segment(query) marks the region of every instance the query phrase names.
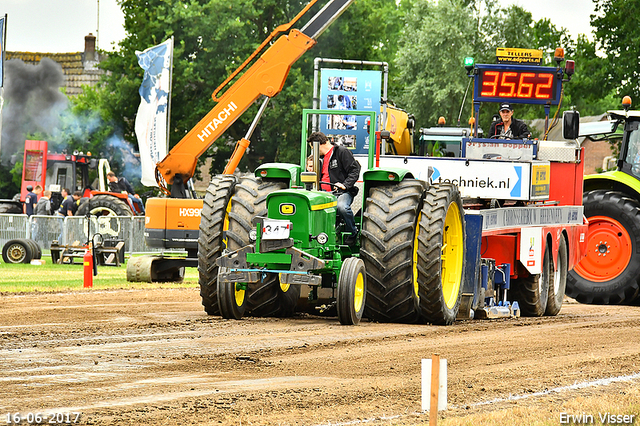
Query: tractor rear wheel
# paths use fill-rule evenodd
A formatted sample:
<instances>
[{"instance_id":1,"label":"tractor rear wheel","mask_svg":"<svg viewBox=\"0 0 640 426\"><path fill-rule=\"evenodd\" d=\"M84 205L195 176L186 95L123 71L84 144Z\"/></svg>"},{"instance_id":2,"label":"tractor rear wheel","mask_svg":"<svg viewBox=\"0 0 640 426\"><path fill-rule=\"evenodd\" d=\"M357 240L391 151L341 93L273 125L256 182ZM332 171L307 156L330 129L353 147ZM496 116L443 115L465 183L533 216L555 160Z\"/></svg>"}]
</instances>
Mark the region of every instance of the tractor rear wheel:
<instances>
[{"instance_id":1,"label":"tractor rear wheel","mask_svg":"<svg viewBox=\"0 0 640 426\"><path fill-rule=\"evenodd\" d=\"M22 263L29 263L33 258L33 253L32 246L26 240L22 239L15 239L7 242L3 247L2 252L2 256L5 263L17 264Z\"/></svg>"},{"instance_id":2,"label":"tractor rear wheel","mask_svg":"<svg viewBox=\"0 0 640 426\"><path fill-rule=\"evenodd\" d=\"M230 208L228 213L229 221L228 229L226 233L228 251L235 251L254 242L250 240L250 234L253 227L252 221L255 216L267 216L266 196L270 193L287 187L286 183L277 181L264 181L260 178L250 176L241 178L236 185ZM273 275L262 282L249 285L246 296L246 310L248 315L259 316L283 316L293 314L299 294L299 288L294 289L289 287L288 291L283 292L277 275ZM294 295L297 289L298 295Z\"/></svg>"},{"instance_id":3,"label":"tractor rear wheel","mask_svg":"<svg viewBox=\"0 0 640 426\"><path fill-rule=\"evenodd\" d=\"M568 270L568 248L564 236L561 236L559 244L557 258L553 272L550 277L547 306L546 305L545 315L550 316L556 316L561 309L565 294Z\"/></svg>"},{"instance_id":4,"label":"tractor rear wheel","mask_svg":"<svg viewBox=\"0 0 640 426\"><path fill-rule=\"evenodd\" d=\"M543 261L541 274L531 275L511 281L512 296L518 303L523 316L538 317L544 315L547 308L549 292L551 265L551 251L549 246L546 242L543 257Z\"/></svg>"},{"instance_id":5,"label":"tractor rear wheel","mask_svg":"<svg viewBox=\"0 0 640 426\"><path fill-rule=\"evenodd\" d=\"M105 194L101 195L96 195L84 201L78 208L74 216L85 216L89 214L93 216L133 216L133 213L128 203L114 196Z\"/></svg>"},{"instance_id":6,"label":"tractor rear wheel","mask_svg":"<svg viewBox=\"0 0 640 426\"><path fill-rule=\"evenodd\" d=\"M595 190L583 194L584 213L589 221L587 236L587 252L585 257L569 272L566 291L567 295L582 303L595 304L631 304L638 296L640 285L640 205L637 200L629 198L621 192L602 190Z\"/></svg>"},{"instance_id":7,"label":"tractor rear wheel","mask_svg":"<svg viewBox=\"0 0 640 426\"><path fill-rule=\"evenodd\" d=\"M366 296L366 273L364 263L361 259L350 257L343 262L338 280L337 291L337 312L339 321L343 325L356 325L360 323L364 311Z\"/></svg>"},{"instance_id":8,"label":"tractor rear wheel","mask_svg":"<svg viewBox=\"0 0 640 426\"><path fill-rule=\"evenodd\" d=\"M415 238L417 247L414 267L417 277L419 300L422 313L426 320L433 324L449 325L454 322L460 308L464 275L464 247L465 225L461 196L456 186L448 184L431 185L427 190Z\"/></svg>"},{"instance_id":9,"label":"tractor rear wheel","mask_svg":"<svg viewBox=\"0 0 640 426\"><path fill-rule=\"evenodd\" d=\"M367 275L367 286L365 316L375 321L387 322L415 323L421 320L421 316L418 298L417 282L415 278L416 229L425 187L420 180L406 179L401 182L372 187L365 202L361 236L362 247L359 254L364 263Z\"/></svg>"},{"instance_id":10,"label":"tractor rear wheel","mask_svg":"<svg viewBox=\"0 0 640 426\"><path fill-rule=\"evenodd\" d=\"M0 203L0 213L3 214L21 214L23 213L23 209L19 202L9 202L5 203Z\"/></svg>"},{"instance_id":11,"label":"tractor rear wheel","mask_svg":"<svg viewBox=\"0 0 640 426\"><path fill-rule=\"evenodd\" d=\"M204 200L199 231L198 248L198 265L200 292L205 312L210 315L220 315L220 310L218 304L217 287L218 267L216 260L221 254L226 245L224 234L228 227L229 221L228 217L231 199L233 195L236 183L236 177L223 175L213 177L208 187Z\"/></svg>"}]
</instances>

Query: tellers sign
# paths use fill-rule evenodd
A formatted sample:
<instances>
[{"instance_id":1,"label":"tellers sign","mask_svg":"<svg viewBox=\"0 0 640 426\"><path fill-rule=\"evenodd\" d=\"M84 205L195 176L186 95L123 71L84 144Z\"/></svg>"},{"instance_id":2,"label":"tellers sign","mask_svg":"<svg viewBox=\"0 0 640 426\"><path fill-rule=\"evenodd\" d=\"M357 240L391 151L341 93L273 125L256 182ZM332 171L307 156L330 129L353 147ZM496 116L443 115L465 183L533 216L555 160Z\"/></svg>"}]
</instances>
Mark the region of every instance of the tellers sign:
<instances>
[{"instance_id":1,"label":"tellers sign","mask_svg":"<svg viewBox=\"0 0 640 426\"><path fill-rule=\"evenodd\" d=\"M560 78L556 69L551 67L504 65L476 65L477 72L474 91L474 99L479 102L501 102L505 101L517 103L558 105L561 87Z\"/></svg>"}]
</instances>

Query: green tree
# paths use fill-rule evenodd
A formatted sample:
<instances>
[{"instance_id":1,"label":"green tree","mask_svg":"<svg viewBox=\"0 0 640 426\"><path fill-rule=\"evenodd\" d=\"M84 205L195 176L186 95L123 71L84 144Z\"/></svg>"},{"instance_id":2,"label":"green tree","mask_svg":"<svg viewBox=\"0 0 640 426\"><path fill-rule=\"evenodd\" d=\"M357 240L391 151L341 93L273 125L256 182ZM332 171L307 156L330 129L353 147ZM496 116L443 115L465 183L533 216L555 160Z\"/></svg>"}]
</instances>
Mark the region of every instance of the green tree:
<instances>
[{"instance_id":1,"label":"green tree","mask_svg":"<svg viewBox=\"0 0 640 426\"><path fill-rule=\"evenodd\" d=\"M545 65L550 65L555 47L570 43L565 30L556 28L546 19L534 22L531 13L518 6L501 7L494 0L443 0L436 2L429 0L416 0L405 17L405 24L401 37L395 63L399 70L396 86L403 86L400 97L402 105L416 115L418 126L426 127L436 124L438 116L444 116L449 124L455 125L462 106L461 125L465 126L472 112L472 94L468 93L463 106L463 101L470 79L466 76L462 65L465 57L472 56L476 63L495 63L495 51L497 47L531 48L543 50ZM487 104L482 107L479 119L479 125L487 130L492 116L497 112L497 105ZM536 118L542 115L539 106L518 105L517 114L518 118Z\"/></svg>"},{"instance_id":2,"label":"green tree","mask_svg":"<svg viewBox=\"0 0 640 426\"><path fill-rule=\"evenodd\" d=\"M175 40L170 146L175 145L215 104L210 96L214 89L259 46L276 27L291 20L308 2L297 0L182 0L168 2L164 0L120 0L125 16L125 28L129 36L121 43L119 51L112 55L101 66L110 72L96 99L100 106L100 114L121 130L124 140L135 143L134 126L139 97L138 92L143 72L138 66L135 51L157 44L172 36ZM358 0L319 39L318 44L292 67L283 91L271 101L252 138L252 143L240 166L242 170L251 170L261 163L274 160L298 162L299 157L301 109L310 107L312 99L313 58L317 56L348 59L381 60L395 53L395 33L401 28L400 17L395 0ZM212 172L221 172L237 140L243 137L258 108L256 103L202 156L212 158ZM298 28L310 18L311 12L300 21ZM314 10L319 9L325 2L321 2Z\"/></svg>"},{"instance_id":3,"label":"green tree","mask_svg":"<svg viewBox=\"0 0 640 426\"><path fill-rule=\"evenodd\" d=\"M636 0L594 0L596 14L591 16L591 23L595 30L596 47L606 53L606 60L603 64L606 71L605 78L601 80L601 84L612 84L620 95L627 94L631 95L636 99L640 98L640 88L638 81L640 74L640 28L637 24L640 13L640 2Z\"/></svg>"}]
</instances>

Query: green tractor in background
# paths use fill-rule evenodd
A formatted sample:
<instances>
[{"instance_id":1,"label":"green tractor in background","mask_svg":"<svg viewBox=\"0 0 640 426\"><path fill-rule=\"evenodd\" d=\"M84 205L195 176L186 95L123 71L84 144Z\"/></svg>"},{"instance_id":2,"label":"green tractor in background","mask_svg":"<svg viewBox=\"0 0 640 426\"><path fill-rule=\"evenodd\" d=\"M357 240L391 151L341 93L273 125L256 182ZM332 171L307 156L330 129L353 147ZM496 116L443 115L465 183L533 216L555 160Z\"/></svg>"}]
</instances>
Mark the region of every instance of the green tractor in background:
<instances>
[{"instance_id":1,"label":"green tractor in background","mask_svg":"<svg viewBox=\"0 0 640 426\"><path fill-rule=\"evenodd\" d=\"M604 173L585 176L583 197L584 213L589 221L586 256L568 275L566 294L582 303L603 304L631 304L640 302L640 111L629 111L631 99L627 95L623 100L623 110L608 111L611 121L593 124L608 127L594 133L609 135L615 133L619 126L623 126L622 140L616 170Z\"/></svg>"},{"instance_id":2,"label":"green tractor in background","mask_svg":"<svg viewBox=\"0 0 640 426\"><path fill-rule=\"evenodd\" d=\"M345 244L344 224L336 215L337 196L317 189L319 177L313 172L306 172L308 117L313 114L336 114L335 110L304 110L300 164L264 164L255 171L254 187L238 192L239 183L228 207L229 224L225 226L227 249L217 261L217 308L224 318L241 319L245 314L287 316L294 312L303 285L311 288L306 303L319 305L318 289L331 289L330 306L335 306L341 324L356 325L365 316L375 321L388 322L450 324L454 322L461 304L465 257L464 241L465 223L461 197L456 187L450 184L431 185L416 179L407 169L374 167L374 148L369 150L369 168L362 173L362 209L355 214L358 233L354 246ZM349 111L353 115L368 115L371 123L375 123L376 113ZM373 125L369 131L369 141L376 141ZM243 238L238 240L236 230L241 227ZM314 158L318 158L316 146Z\"/></svg>"}]
</instances>

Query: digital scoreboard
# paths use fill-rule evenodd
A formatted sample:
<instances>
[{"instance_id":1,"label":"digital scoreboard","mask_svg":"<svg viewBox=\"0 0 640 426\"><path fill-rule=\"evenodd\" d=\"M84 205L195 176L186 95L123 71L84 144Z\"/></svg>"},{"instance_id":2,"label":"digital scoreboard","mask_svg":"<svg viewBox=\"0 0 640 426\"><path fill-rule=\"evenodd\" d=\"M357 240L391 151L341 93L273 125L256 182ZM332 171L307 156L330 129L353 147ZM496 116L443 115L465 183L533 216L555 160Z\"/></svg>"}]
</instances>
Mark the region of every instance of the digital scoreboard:
<instances>
[{"instance_id":1,"label":"digital scoreboard","mask_svg":"<svg viewBox=\"0 0 640 426\"><path fill-rule=\"evenodd\" d=\"M557 105L560 99L562 73L552 67L529 66L506 64L489 65L477 64L475 68L474 101L479 102L502 102Z\"/></svg>"}]
</instances>

